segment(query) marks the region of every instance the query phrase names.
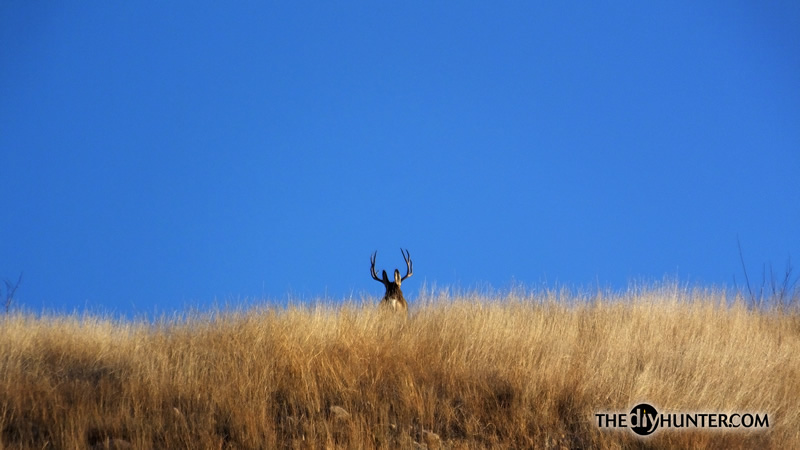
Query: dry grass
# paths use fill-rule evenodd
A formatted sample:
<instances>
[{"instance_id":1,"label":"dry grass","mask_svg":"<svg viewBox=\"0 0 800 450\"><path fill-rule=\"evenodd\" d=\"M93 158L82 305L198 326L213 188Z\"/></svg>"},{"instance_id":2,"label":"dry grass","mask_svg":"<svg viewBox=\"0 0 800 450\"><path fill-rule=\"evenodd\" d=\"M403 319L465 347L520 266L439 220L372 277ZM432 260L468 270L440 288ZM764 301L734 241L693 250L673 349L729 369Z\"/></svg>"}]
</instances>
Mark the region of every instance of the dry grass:
<instances>
[{"instance_id":1,"label":"dry grass","mask_svg":"<svg viewBox=\"0 0 800 450\"><path fill-rule=\"evenodd\" d=\"M673 448L728 448L735 447L800 448L800 319L796 313L755 311L739 305L727 306L719 294L661 287L630 294L622 298L575 299L556 294L482 298L478 296L426 298L414 305L407 320L385 315L372 305L319 306L230 312L157 324L116 322L92 318L11 315L0 320L0 448L82 448L131 444L136 448L418 448L422 446L450 448ZM646 401L670 411L768 412L771 429L750 431L660 431L644 440L628 431L598 430L593 413L600 411L628 411L633 404Z\"/></svg>"}]
</instances>

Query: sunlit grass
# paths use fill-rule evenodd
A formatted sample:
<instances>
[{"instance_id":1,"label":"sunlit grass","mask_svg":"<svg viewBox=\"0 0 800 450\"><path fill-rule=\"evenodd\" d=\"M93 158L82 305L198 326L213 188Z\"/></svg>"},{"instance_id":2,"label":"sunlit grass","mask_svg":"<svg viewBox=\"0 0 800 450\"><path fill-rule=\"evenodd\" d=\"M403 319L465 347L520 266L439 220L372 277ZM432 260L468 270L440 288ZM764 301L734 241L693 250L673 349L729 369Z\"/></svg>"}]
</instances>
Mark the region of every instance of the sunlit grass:
<instances>
[{"instance_id":1,"label":"sunlit grass","mask_svg":"<svg viewBox=\"0 0 800 450\"><path fill-rule=\"evenodd\" d=\"M18 314L0 318L0 441L4 448L81 448L105 442L131 442L135 448L277 448L281 447L410 448L418 444L456 448L606 448L633 447L644 442L655 447L743 447L800 448L800 318L796 312L760 310L729 302L721 293L656 286L620 296L596 295L582 299L562 293L487 295L426 295L411 305L408 319L382 312L374 305L308 306L216 313L157 323L113 321L88 317L40 317ZM601 411L626 411L639 402L648 402L665 411L768 412L771 429L747 431L660 431L643 441L628 431L598 430L593 413Z\"/></svg>"}]
</instances>

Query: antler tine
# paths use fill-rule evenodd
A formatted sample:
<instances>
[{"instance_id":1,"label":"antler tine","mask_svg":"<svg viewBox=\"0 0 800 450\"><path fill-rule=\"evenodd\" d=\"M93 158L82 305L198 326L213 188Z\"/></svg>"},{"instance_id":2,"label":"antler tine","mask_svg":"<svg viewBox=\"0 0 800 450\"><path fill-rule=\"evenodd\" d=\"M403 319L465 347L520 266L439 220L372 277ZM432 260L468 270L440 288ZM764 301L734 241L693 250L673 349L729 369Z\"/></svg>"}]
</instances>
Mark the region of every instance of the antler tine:
<instances>
[{"instance_id":1,"label":"antler tine","mask_svg":"<svg viewBox=\"0 0 800 450\"><path fill-rule=\"evenodd\" d=\"M406 248L405 252L401 247L401 252L406 263L407 267L407 273L403 278L402 276L401 281L403 281L409 277L412 276L413 272L412 267L412 261L410 257L410 253Z\"/></svg>"},{"instance_id":2,"label":"antler tine","mask_svg":"<svg viewBox=\"0 0 800 450\"><path fill-rule=\"evenodd\" d=\"M378 277L375 270L375 265L376 261L377 251L375 251L371 257L370 259L371 263L371 275L373 279L380 282L386 286L387 282L385 275L384 279L378 278Z\"/></svg>"}]
</instances>

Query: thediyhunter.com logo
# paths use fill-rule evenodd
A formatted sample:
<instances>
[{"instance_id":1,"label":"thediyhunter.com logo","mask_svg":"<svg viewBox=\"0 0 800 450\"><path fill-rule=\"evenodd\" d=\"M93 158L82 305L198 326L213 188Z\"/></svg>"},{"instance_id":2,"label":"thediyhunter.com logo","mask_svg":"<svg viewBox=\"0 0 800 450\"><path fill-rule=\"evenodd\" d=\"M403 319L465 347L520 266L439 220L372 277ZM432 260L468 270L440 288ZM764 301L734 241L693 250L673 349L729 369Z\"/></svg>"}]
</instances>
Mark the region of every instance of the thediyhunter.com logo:
<instances>
[{"instance_id":1,"label":"thediyhunter.com logo","mask_svg":"<svg viewBox=\"0 0 800 450\"><path fill-rule=\"evenodd\" d=\"M740 429L769 428L768 414L750 413L659 413L653 405L642 403L633 407L629 413L595 413L595 421L600 429L613 429L628 428L636 434L642 436L650 435L660 428L677 430L682 429Z\"/></svg>"}]
</instances>

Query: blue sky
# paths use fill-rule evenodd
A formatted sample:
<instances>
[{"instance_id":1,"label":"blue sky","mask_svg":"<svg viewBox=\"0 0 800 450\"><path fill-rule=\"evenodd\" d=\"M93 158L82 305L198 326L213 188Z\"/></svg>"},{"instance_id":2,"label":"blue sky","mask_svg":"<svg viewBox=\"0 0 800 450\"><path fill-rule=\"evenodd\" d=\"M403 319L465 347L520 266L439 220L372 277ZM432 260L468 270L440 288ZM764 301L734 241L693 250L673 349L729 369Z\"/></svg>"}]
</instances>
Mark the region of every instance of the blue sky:
<instances>
[{"instance_id":1,"label":"blue sky","mask_svg":"<svg viewBox=\"0 0 800 450\"><path fill-rule=\"evenodd\" d=\"M378 249L378 270L402 266L400 246L410 249L416 273L403 286L412 303L422 285L507 288L512 285L626 288L631 281L675 278L690 284L730 286L741 275L737 235L753 278L771 261L780 272L788 257L800 258L800 2L588 2L113 2L1 2L0 7L0 119L0 278L24 274L17 301L30 310L113 312L129 316L204 307L214 302L308 300L382 295L382 286L368 277L369 253Z\"/></svg>"}]
</instances>

